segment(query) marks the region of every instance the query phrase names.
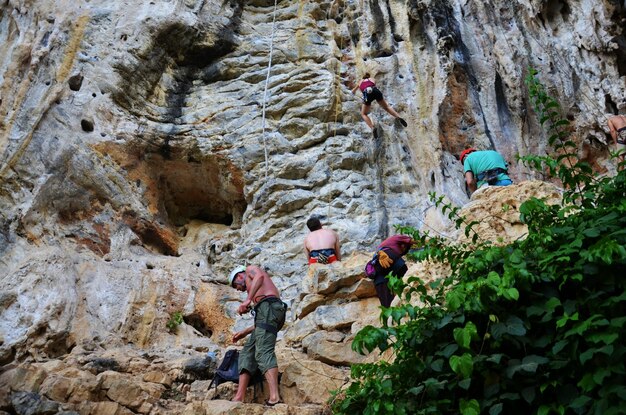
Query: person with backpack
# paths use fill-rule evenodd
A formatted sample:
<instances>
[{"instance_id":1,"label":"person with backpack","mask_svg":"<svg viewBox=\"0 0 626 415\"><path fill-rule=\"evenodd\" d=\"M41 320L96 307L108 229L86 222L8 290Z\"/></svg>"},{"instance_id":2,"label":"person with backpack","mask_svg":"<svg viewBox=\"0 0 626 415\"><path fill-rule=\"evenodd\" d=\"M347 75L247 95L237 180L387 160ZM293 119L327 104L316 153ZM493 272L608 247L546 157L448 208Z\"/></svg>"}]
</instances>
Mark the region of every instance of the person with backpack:
<instances>
[{"instance_id":1,"label":"person with backpack","mask_svg":"<svg viewBox=\"0 0 626 415\"><path fill-rule=\"evenodd\" d=\"M463 166L466 184L470 191L470 194L474 192L479 188L485 185L500 186L507 186L512 184L512 181L507 174L508 170L507 163L501 154L492 150L487 150L479 151L473 148L469 148L461 152L459 159Z\"/></svg>"},{"instance_id":2,"label":"person with backpack","mask_svg":"<svg viewBox=\"0 0 626 415\"><path fill-rule=\"evenodd\" d=\"M394 299L395 295L389 288L386 276L391 273L397 277L402 278L408 270L405 262L402 257L408 253L411 248L416 242L411 237L404 235L394 235L384 240L378 247L373 258L366 266L365 270L366 276L373 279L378 298L382 306L389 307Z\"/></svg>"},{"instance_id":3,"label":"person with backpack","mask_svg":"<svg viewBox=\"0 0 626 415\"><path fill-rule=\"evenodd\" d=\"M352 93L355 93L357 89L360 89L363 95L363 102L361 111L361 115L363 119L373 132L374 138L378 138L378 134L372 121L368 115L371 110L371 104L375 99L381 107L390 114L399 120L401 124L405 127L407 126L407 122L390 106L384 98L382 93L376 86L375 82L370 77L370 73L366 72L363 76L363 79L352 89Z\"/></svg>"},{"instance_id":4,"label":"person with backpack","mask_svg":"<svg viewBox=\"0 0 626 415\"><path fill-rule=\"evenodd\" d=\"M239 380L238 388L233 400L243 402L247 388L253 374L258 370L265 376L269 387L269 399L265 402L269 407L281 402L278 386L279 375L275 349L277 334L284 324L285 320L287 305L281 301L279 292L268 273L258 266L251 265L247 267L239 266L233 269L228 278L229 285L239 291L247 291L247 297L238 308L238 314L245 314L253 309L254 325L235 333L233 337L233 343L250 335L238 358Z\"/></svg>"}]
</instances>

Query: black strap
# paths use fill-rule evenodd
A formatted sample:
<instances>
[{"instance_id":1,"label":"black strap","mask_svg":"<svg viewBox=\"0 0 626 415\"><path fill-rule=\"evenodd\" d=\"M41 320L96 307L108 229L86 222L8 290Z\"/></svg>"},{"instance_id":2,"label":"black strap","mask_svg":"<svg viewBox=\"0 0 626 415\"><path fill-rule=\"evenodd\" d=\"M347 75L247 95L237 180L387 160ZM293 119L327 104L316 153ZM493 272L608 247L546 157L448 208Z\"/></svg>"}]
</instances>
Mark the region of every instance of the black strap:
<instances>
[{"instance_id":1,"label":"black strap","mask_svg":"<svg viewBox=\"0 0 626 415\"><path fill-rule=\"evenodd\" d=\"M269 304L276 302L281 302L280 298L273 296L265 296L258 302L257 302L253 308L256 313L257 311L257 310L261 303L266 302L271 303Z\"/></svg>"},{"instance_id":2,"label":"black strap","mask_svg":"<svg viewBox=\"0 0 626 415\"><path fill-rule=\"evenodd\" d=\"M497 169L493 169L485 171L478 175L478 177L477 177L479 181L483 180L485 177L490 175L491 174L506 174L508 170L507 169L499 168L495 168Z\"/></svg>"}]
</instances>

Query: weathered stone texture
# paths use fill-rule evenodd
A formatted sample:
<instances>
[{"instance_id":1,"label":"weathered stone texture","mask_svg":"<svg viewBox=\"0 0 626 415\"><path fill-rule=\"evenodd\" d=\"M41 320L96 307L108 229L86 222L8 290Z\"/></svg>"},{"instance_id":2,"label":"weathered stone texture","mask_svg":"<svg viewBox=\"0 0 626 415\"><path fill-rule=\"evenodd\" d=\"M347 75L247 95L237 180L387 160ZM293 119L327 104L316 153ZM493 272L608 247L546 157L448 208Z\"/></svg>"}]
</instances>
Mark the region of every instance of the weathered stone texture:
<instances>
[{"instance_id":1,"label":"weathered stone texture","mask_svg":"<svg viewBox=\"0 0 626 415\"><path fill-rule=\"evenodd\" d=\"M272 0L88 0L7 0L0 3L0 365L8 365L0 381L0 408L12 406L12 392L40 393L83 414L168 413L210 413L199 392L186 390L195 382L205 381L215 366L205 353L225 351L234 331L251 324L251 317L235 313L242 296L224 284L227 273L236 263L265 265L291 308L285 330L279 334L281 351L305 351L311 367L326 373L362 359L348 349L354 333L366 324L377 324L378 308L373 285L361 275L371 250L399 224L435 230L454 239L460 237L427 197L434 190L456 205L466 204L467 216L481 218L480 232L487 238L506 241L523 236L525 231L517 216L519 204L530 195L559 196L555 188L531 181L509 189L487 189L468 199L457 154L467 145L496 149L506 156L515 182L537 178L514 157L549 150L523 81L532 65L572 123L572 138L579 146L579 155L598 171L610 174L616 169L608 154L606 114L626 109L626 39L624 32L625 5L612 1L491 1L425 0L360 2L347 0L279 1L274 27ZM306 218L315 213L341 236L344 261L338 265L307 267L302 247ZM332 384L314 384L304 369L296 376L297 362L288 361L282 385L287 405L275 413L317 413L321 411ZM359 116L360 97L349 92L365 70L371 72L388 101L410 124L405 129L375 103L371 115L381 136L376 140ZM445 272L445 266L411 265L411 271L432 280ZM264 407L221 403L215 410L255 413ZM167 327L176 312L183 315L183 323ZM270 43L273 47L271 71L268 78ZM314 408L297 407L306 401L316 404Z\"/></svg>"}]
</instances>

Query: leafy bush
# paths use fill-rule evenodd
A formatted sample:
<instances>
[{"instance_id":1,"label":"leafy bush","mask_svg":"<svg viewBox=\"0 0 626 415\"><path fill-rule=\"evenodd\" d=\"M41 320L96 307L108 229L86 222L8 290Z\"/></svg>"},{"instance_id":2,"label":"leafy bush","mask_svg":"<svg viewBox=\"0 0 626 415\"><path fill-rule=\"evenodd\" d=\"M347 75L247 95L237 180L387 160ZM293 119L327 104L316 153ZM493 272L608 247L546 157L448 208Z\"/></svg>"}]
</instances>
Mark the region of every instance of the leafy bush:
<instances>
[{"instance_id":1,"label":"leafy bush","mask_svg":"<svg viewBox=\"0 0 626 415\"><path fill-rule=\"evenodd\" d=\"M171 333L173 333L177 331L179 325L184 321L182 312L180 311L176 311L170 315L170 318L166 324L166 326Z\"/></svg>"},{"instance_id":2,"label":"leafy bush","mask_svg":"<svg viewBox=\"0 0 626 415\"><path fill-rule=\"evenodd\" d=\"M621 171L614 177L598 178L586 163L577 160L575 144L568 139L567 122L559 117L557 103L547 95L532 69L527 81L542 126L546 127L556 156L528 156L522 160L559 180L565 188L561 205L548 205L539 199L530 199L520 206L521 219L528 227L528 237L504 246L495 246L473 233L472 224L465 227L466 235L473 235L471 244L452 244L409 228L398 228L424 244L424 250L413 255L416 260L430 260L448 263L452 270L447 278L425 285L415 276L405 281L389 276L390 286L403 300L395 307L381 309L381 327L367 326L356 335L352 348L359 352L392 349L394 361L354 365L351 371L353 382L347 389L335 392L331 405L335 414L565 414L626 414L626 331L626 171ZM458 217L458 209L444 204L433 196L433 200L460 226L464 220ZM422 306L414 305L413 297L418 297Z\"/></svg>"}]
</instances>

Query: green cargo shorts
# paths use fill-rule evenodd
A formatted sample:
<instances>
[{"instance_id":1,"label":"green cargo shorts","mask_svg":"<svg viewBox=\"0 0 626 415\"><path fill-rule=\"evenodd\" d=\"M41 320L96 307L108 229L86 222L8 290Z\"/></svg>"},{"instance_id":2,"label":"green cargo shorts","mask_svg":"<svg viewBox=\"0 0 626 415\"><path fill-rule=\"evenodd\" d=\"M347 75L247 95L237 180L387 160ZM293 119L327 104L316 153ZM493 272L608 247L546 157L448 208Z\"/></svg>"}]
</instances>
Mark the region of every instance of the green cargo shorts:
<instances>
[{"instance_id":1,"label":"green cargo shorts","mask_svg":"<svg viewBox=\"0 0 626 415\"><path fill-rule=\"evenodd\" d=\"M285 320L286 310L286 305L281 301L274 302L263 300L255 308L256 312L255 319L255 330L252 332L240 354L238 363L239 373L246 371L251 374L255 373L258 368L263 375L267 370L278 367L275 353L276 335L258 326L258 323L264 323L274 327L278 330L283 326Z\"/></svg>"}]
</instances>

